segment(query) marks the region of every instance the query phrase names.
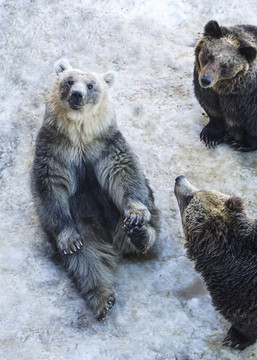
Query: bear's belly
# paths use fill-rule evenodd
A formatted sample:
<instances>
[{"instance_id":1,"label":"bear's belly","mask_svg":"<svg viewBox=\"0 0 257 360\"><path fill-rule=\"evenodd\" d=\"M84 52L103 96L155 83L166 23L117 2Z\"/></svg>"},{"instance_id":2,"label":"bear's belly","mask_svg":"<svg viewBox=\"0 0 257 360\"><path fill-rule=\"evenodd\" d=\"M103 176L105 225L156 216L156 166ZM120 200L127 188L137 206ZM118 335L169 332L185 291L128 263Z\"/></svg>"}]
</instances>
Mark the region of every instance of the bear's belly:
<instances>
[{"instance_id":1,"label":"bear's belly","mask_svg":"<svg viewBox=\"0 0 257 360\"><path fill-rule=\"evenodd\" d=\"M95 224L99 226L104 230L108 232L113 232L120 218L120 213L110 197L101 187L97 180L92 168L83 173L84 176L79 176L77 183L78 183L76 192L69 199L70 210L73 218L78 228L87 223Z\"/></svg>"}]
</instances>

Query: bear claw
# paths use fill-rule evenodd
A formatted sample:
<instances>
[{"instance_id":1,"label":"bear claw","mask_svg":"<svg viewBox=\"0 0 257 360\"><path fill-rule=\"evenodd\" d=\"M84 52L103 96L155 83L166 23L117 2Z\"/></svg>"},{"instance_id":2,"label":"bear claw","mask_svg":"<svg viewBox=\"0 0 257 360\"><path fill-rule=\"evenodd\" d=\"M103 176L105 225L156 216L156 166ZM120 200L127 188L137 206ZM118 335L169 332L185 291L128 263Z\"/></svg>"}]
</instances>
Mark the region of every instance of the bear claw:
<instances>
[{"instance_id":1,"label":"bear claw","mask_svg":"<svg viewBox=\"0 0 257 360\"><path fill-rule=\"evenodd\" d=\"M100 321L104 320L106 316L110 309L114 306L115 302L115 296L112 294L111 294L106 302L104 306L100 311L97 316L97 320Z\"/></svg>"},{"instance_id":2,"label":"bear claw","mask_svg":"<svg viewBox=\"0 0 257 360\"><path fill-rule=\"evenodd\" d=\"M223 341L223 346L229 347L240 350L243 350L250 345L254 343L256 339L252 337L253 338L249 338L241 333L232 326L228 332L228 333L224 340Z\"/></svg>"},{"instance_id":3,"label":"bear claw","mask_svg":"<svg viewBox=\"0 0 257 360\"><path fill-rule=\"evenodd\" d=\"M215 149L218 145L224 141L224 132L220 130L206 126L207 127L204 127L200 134L200 140L204 142L206 146L206 147L213 148Z\"/></svg>"},{"instance_id":4,"label":"bear claw","mask_svg":"<svg viewBox=\"0 0 257 360\"><path fill-rule=\"evenodd\" d=\"M62 251L64 255L69 255L70 253L70 255L76 252L81 249L81 247L84 245L80 242L82 241L79 242L72 245L69 245L71 246L67 249L63 250Z\"/></svg>"},{"instance_id":5,"label":"bear claw","mask_svg":"<svg viewBox=\"0 0 257 360\"><path fill-rule=\"evenodd\" d=\"M57 238L57 245L59 249L60 252L65 255L70 255L79 250L80 250L83 245L83 243L79 234L74 232L73 230L66 230L61 233Z\"/></svg>"},{"instance_id":6,"label":"bear claw","mask_svg":"<svg viewBox=\"0 0 257 360\"><path fill-rule=\"evenodd\" d=\"M243 144L235 141L234 141L232 142L231 143L232 147L233 146L235 150L243 152L248 152L254 150L250 147L243 146Z\"/></svg>"}]
</instances>

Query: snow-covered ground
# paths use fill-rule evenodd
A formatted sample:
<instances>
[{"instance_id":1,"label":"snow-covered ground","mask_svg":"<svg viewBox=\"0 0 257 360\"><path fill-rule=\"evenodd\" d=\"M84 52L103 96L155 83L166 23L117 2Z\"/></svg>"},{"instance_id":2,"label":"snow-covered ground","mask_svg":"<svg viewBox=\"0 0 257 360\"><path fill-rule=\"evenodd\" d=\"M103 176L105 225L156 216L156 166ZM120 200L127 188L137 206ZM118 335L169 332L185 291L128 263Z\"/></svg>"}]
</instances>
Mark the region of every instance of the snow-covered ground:
<instances>
[{"instance_id":1,"label":"snow-covered ground","mask_svg":"<svg viewBox=\"0 0 257 360\"><path fill-rule=\"evenodd\" d=\"M199 140L199 134L207 120L193 94L192 79L194 44L200 36L207 21L215 19L224 25L251 23L257 25L257 0L246 1L201 0L109 0L52 1L48 0L2 0L0 10L1 40L0 75L0 338L0 360L101 360L169 360L256 359L257 344L240 353L223 347L221 343L230 325L213 308L211 300L191 262L186 258L183 243L183 235L178 208L173 192L175 176L183 174L198 187L218 190L243 197L250 216L256 217L257 211L256 189L257 185L256 153L238 153L226 145L220 145L216 150L208 149ZM33 155L35 136L41 124L44 111L44 94L54 75L53 62L64 56L76 67L101 72L113 69L116 73L116 83L113 93L120 128L138 155L155 193L156 203L161 211L162 231L159 241L150 254L143 259L138 258L124 259L117 274L117 301L108 318L102 323L97 322L75 289L74 285L54 259L51 248L44 240L35 215L29 188L29 171Z\"/></svg>"}]
</instances>

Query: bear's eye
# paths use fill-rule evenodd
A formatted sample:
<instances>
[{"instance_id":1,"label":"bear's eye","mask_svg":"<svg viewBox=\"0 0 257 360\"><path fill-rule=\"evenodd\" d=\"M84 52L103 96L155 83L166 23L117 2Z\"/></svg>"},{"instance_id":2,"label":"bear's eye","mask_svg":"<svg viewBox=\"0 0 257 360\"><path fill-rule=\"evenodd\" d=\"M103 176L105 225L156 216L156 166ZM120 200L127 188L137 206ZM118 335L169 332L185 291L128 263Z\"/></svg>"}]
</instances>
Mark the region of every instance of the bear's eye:
<instances>
[{"instance_id":1,"label":"bear's eye","mask_svg":"<svg viewBox=\"0 0 257 360\"><path fill-rule=\"evenodd\" d=\"M228 64L222 64L220 68L221 75L224 76L229 76L230 74L230 68Z\"/></svg>"},{"instance_id":2,"label":"bear's eye","mask_svg":"<svg viewBox=\"0 0 257 360\"><path fill-rule=\"evenodd\" d=\"M93 89L93 85L92 84L88 84L87 87L89 90Z\"/></svg>"},{"instance_id":3,"label":"bear's eye","mask_svg":"<svg viewBox=\"0 0 257 360\"><path fill-rule=\"evenodd\" d=\"M72 79L69 79L67 82L68 85L71 86L75 83L74 82Z\"/></svg>"},{"instance_id":4,"label":"bear's eye","mask_svg":"<svg viewBox=\"0 0 257 360\"><path fill-rule=\"evenodd\" d=\"M213 56L205 52L206 53L201 54L200 61L202 65L203 66L204 66L209 63L213 62L214 58Z\"/></svg>"}]
</instances>

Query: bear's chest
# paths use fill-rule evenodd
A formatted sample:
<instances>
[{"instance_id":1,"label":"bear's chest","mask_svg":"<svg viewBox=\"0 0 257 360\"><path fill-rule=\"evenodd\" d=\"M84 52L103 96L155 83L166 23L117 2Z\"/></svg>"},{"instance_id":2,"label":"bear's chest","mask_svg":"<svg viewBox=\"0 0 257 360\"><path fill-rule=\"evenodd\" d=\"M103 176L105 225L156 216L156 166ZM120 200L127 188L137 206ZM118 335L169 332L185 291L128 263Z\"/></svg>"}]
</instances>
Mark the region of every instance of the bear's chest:
<instances>
[{"instance_id":1,"label":"bear's chest","mask_svg":"<svg viewBox=\"0 0 257 360\"><path fill-rule=\"evenodd\" d=\"M242 96L230 95L221 95L223 96L219 96L219 99L220 109L227 126L232 127L236 127L241 126L242 119L244 119L247 115L248 111L251 101L248 99Z\"/></svg>"},{"instance_id":2,"label":"bear's chest","mask_svg":"<svg viewBox=\"0 0 257 360\"><path fill-rule=\"evenodd\" d=\"M83 159L79 161L73 162L71 165L73 176L75 188L74 186L74 193L81 192L85 192L89 193L96 192L100 191L100 186L98 181L96 175L94 167L90 162Z\"/></svg>"}]
</instances>

